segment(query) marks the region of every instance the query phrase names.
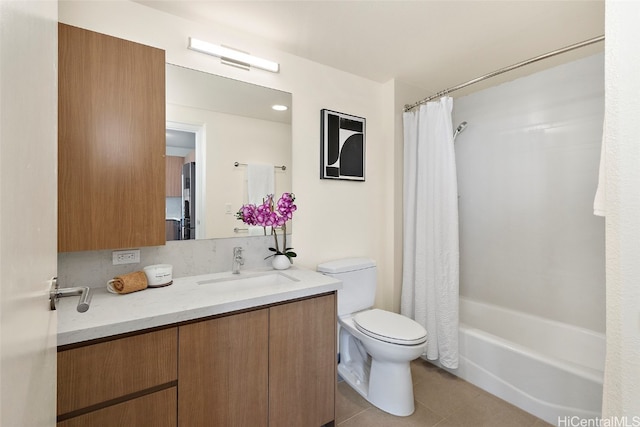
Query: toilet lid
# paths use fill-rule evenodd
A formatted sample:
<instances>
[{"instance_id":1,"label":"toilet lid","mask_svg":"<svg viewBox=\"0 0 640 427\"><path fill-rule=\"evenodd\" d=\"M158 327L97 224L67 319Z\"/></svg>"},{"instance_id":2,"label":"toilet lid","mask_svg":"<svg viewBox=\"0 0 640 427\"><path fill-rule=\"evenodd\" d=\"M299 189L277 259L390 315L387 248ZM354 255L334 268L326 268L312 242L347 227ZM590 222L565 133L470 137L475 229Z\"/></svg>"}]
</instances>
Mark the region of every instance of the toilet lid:
<instances>
[{"instance_id":1,"label":"toilet lid","mask_svg":"<svg viewBox=\"0 0 640 427\"><path fill-rule=\"evenodd\" d=\"M356 314L353 319L356 327L363 333L380 340L391 343L405 345L414 345L424 343L426 339L427 332L422 326L413 320L404 316L395 313L377 309L372 309Z\"/></svg>"}]
</instances>

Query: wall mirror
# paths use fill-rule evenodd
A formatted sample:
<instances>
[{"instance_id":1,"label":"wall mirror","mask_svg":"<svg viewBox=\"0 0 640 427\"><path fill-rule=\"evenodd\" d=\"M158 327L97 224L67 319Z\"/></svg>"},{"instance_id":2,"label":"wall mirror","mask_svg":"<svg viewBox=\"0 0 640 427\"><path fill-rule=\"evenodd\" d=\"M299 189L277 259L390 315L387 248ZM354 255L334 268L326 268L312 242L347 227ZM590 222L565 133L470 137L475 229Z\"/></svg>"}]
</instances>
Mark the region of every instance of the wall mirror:
<instances>
[{"instance_id":1,"label":"wall mirror","mask_svg":"<svg viewBox=\"0 0 640 427\"><path fill-rule=\"evenodd\" d=\"M263 230L252 230L235 218L235 214L242 204L249 202L247 171L250 164L273 166L274 193L277 197L284 192L291 191L291 94L167 63L166 69L167 165L167 200L166 204L167 240L223 238L263 234ZM273 109L274 105L287 106L286 110L280 111Z\"/></svg>"}]
</instances>

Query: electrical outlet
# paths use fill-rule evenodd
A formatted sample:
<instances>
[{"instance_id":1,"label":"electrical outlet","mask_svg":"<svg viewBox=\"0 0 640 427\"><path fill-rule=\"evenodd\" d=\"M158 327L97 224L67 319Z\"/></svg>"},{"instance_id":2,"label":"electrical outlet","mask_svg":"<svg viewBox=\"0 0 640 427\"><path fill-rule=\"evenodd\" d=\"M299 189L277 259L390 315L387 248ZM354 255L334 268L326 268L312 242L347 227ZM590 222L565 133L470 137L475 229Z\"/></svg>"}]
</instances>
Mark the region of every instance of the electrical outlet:
<instances>
[{"instance_id":1,"label":"electrical outlet","mask_svg":"<svg viewBox=\"0 0 640 427\"><path fill-rule=\"evenodd\" d=\"M112 253L113 261L113 265L129 264L138 263L140 262L140 252L139 248L134 250L114 251Z\"/></svg>"},{"instance_id":2,"label":"electrical outlet","mask_svg":"<svg viewBox=\"0 0 640 427\"><path fill-rule=\"evenodd\" d=\"M225 214L229 214L229 215L233 213L232 211L232 207L231 203L225 203Z\"/></svg>"}]
</instances>

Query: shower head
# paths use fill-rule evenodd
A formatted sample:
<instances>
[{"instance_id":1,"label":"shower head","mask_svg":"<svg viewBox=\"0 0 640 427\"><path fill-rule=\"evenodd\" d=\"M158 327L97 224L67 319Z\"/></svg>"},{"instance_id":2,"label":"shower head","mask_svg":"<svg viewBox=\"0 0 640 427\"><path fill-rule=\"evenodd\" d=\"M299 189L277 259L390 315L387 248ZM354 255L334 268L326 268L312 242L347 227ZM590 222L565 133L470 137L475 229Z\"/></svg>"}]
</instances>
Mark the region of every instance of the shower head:
<instances>
[{"instance_id":1,"label":"shower head","mask_svg":"<svg viewBox=\"0 0 640 427\"><path fill-rule=\"evenodd\" d=\"M453 137L454 141L455 139L459 133L460 133L467 127L468 123L465 121L464 121L459 124L454 133Z\"/></svg>"}]
</instances>

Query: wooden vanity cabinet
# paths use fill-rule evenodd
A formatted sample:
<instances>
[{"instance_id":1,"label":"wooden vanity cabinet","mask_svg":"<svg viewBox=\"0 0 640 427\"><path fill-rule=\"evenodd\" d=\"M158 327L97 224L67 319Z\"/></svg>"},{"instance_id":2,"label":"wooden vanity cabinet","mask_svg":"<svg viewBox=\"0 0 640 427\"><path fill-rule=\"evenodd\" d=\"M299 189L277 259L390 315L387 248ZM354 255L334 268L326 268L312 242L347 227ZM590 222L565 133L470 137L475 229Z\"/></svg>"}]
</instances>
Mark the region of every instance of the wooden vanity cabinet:
<instances>
[{"instance_id":1,"label":"wooden vanity cabinet","mask_svg":"<svg viewBox=\"0 0 640 427\"><path fill-rule=\"evenodd\" d=\"M58 251L63 252L165 245L165 153L166 149L165 124L165 54L163 50L59 23L58 54Z\"/></svg>"},{"instance_id":2,"label":"wooden vanity cabinet","mask_svg":"<svg viewBox=\"0 0 640 427\"><path fill-rule=\"evenodd\" d=\"M147 427L179 426L183 427L216 426L287 427L294 426L317 427L333 424L335 419L336 361L336 293L326 294L189 323L163 329L86 345L70 345L58 350L58 427Z\"/></svg>"},{"instance_id":3,"label":"wooden vanity cabinet","mask_svg":"<svg viewBox=\"0 0 640 427\"><path fill-rule=\"evenodd\" d=\"M269 330L269 425L281 427L294 426L321 426L335 421L336 357L336 298L333 294L270 307Z\"/></svg>"},{"instance_id":4,"label":"wooden vanity cabinet","mask_svg":"<svg viewBox=\"0 0 640 427\"><path fill-rule=\"evenodd\" d=\"M276 305L268 308L180 326L179 335L179 348L178 425L182 427L215 426L259 426L282 427L298 426L319 427L333 422L335 418L336 360L336 299L334 293Z\"/></svg>"},{"instance_id":5,"label":"wooden vanity cabinet","mask_svg":"<svg viewBox=\"0 0 640 427\"><path fill-rule=\"evenodd\" d=\"M176 400L177 388L173 387L147 395L65 420L57 423L57 427L121 427L142 426L165 427L175 427L177 420Z\"/></svg>"},{"instance_id":6,"label":"wooden vanity cabinet","mask_svg":"<svg viewBox=\"0 0 640 427\"><path fill-rule=\"evenodd\" d=\"M177 408L176 400L177 384L177 326L166 329L124 337L88 345L59 349L57 356L58 379L57 400L58 427L83 426L168 426L176 426ZM157 405L164 405L160 410Z\"/></svg>"},{"instance_id":7,"label":"wooden vanity cabinet","mask_svg":"<svg viewBox=\"0 0 640 427\"><path fill-rule=\"evenodd\" d=\"M236 426L266 427L268 423L268 343L269 309L261 309L181 326L179 332L179 368L178 405L179 411L178 426L183 427Z\"/></svg>"}]
</instances>

